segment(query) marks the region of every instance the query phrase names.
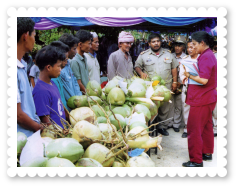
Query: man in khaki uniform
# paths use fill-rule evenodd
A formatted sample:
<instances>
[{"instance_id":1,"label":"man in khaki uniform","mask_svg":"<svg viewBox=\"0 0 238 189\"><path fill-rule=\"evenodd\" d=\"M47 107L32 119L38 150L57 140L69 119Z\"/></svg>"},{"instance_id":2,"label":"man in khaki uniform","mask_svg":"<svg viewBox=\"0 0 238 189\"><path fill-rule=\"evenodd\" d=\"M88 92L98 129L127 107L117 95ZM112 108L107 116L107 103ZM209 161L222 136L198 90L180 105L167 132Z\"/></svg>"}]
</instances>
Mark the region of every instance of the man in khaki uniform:
<instances>
[{"instance_id":1,"label":"man in khaki uniform","mask_svg":"<svg viewBox=\"0 0 238 189\"><path fill-rule=\"evenodd\" d=\"M163 79L166 81L166 87L175 91L177 90L177 70L178 62L172 54L167 50L161 48L162 42L161 37L160 35L156 33L152 33L148 38L148 42L150 47L148 50L144 51L141 53L136 61L135 65L135 69L142 79L143 78L149 77L151 78L155 75L159 75ZM169 118L170 103L169 102L165 102L159 109L158 114L158 116L161 121L165 120ZM170 124L169 121L160 124L159 127L158 132L166 136L170 135L169 134L166 130Z\"/></svg>"}]
</instances>

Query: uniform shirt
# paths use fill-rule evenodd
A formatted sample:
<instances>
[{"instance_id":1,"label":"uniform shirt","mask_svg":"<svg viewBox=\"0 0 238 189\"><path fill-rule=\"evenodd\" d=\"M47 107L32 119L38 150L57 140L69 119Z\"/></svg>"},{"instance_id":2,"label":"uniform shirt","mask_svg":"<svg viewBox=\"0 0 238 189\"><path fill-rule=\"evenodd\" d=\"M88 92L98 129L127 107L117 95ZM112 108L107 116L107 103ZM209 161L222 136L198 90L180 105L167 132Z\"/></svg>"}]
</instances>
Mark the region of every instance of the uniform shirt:
<instances>
[{"instance_id":1,"label":"uniform shirt","mask_svg":"<svg viewBox=\"0 0 238 189\"><path fill-rule=\"evenodd\" d=\"M73 73L77 80L81 80L81 81L85 88L86 88L87 84L89 81L89 74L87 62L87 59L84 55L83 57L77 53L73 59L72 58L71 64L71 68L73 72Z\"/></svg>"},{"instance_id":2,"label":"uniform shirt","mask_svg":"<svg viewBox=\"0 0 238 189\"><path fill-rule=\"evenodd\" d=\"M51 80L52 85L46 83L39 79L34 89L33 90L33 96L36 108L36 111L38 116L42 116L49 115L51 119L63 128L63 126L60 120L60 116L61 117L64 119L66 119L64 108L61 100L60 93L57 87L53 81Z\"/></svg>"},{"instance_id":3,"label":"uniform shirt","mask_svg":"<svg viewBox=\"0 0 238 189\"><path fill-rule=\"evenodd\" d=\"M188 87L186 103L189 105L194 106L201 106L213 103L217 101L217 93L216 89L217 85L217 61L211 49L208 48L208 49L201 53L201 54L198 58L198 62L199 74L200 78L204 78L209 80L208 81L206 85L189 85Z\"/></svg>"},{"instance_id":4,"label":"uniform shirt","mask_svg":"<svg viewBox=\"0 0 238 189\"><path fill-rule=\"evenodd\" d=\"M148 74L148 75L151 79L154 75L159 75L163 79L166 81L170 81L166 84L166 87L171 87L172 79L172 74L171 70L177 67L178 67L179 63L178 62L173 55L169 51L162 48L159 50L159 54L158 55L156 54L149 48L149 49L141 53L136 61L135 66L136 67L138 67L143 71Z\"/></svg>"},{"instance_id":5,"label":"uniform shirt","mask_svg":"<svg viewBox=\"0 0 238 189\"><path fill-rule=\"evenodd\" d=\"M63 86L63 90L66 102L69 98L73 96L81 96L82 94L82 93L78 84L76 77L75 77L73 72L70 66L70 61L68 60L66 65L61 71L60 75Z\"/></svg>"},{"instance_id":6,"label":"uniform shirt","mask_svg":"<svg viewBox=\"0 0 238 189\"><path fill-rule=\"evenodd\" d=\"M26 71L27 65L22 59L21 62L18 59L17 62L17 103L21 103L21 107L22 111L28 115L32 120L38 123L40 123L40 120L36 113L36 110L34 102L32 95L32 92L29 83L27 75L27 69ZM22 127L18 124L17 125L17 132L23 132L27 137L31 136L34 132L30 130L28 130Z\"/></svg>"},{"instance_id":7,"label":"uniform shirt","mask_svg":"<svg viewBox=\"0 0 238 189\"><path fill-rule=\"evenodd\" d=\"M34 64L31 68L30 71L29 76L33 77L34 78L35 86L39 77L40 71L38 66ZM32 89L33 91L33 87L31 84Z\"/></svg>"},{"instance_id":8,"label":"uniform shirt","mask_svg":"<svg viewBox=\"0 0 238 189\"><path fill-rule=\"evenodd\" d=\"M89 73L89 80L96 80L100 85L100 68L96 55L96 54L95 52L93 56L90 52L88 53L84 53L85 57L87 58L87 62Z\"/></svg>"},{"instance_id":9,"label":"uniform shirt","mask_svg":"<svg viewBox=\"0 0 238 189\"><path fill-rule=\"evenodd\" d=\"M182 53L178 58L176 55L176 53L172 53L175 57L179 63L179 65L180 65L183 58L184 57L187 55L183 52ZM182 83L182 82L179 76L180 68L179 66L178 69L178 82Z\"/></svg>"},{"instance_id":10,"label":"uniform shirt","mask_svg":"<svg viewBox=\"0 0 238 189\"><path fill-rule=\"evenodd\" d=\"M133 66L132 59L129 53L128 54L128 59L126 59L125 53L120 49L111 54L108 61L108 79L110 80L114 78L112 77L119 76L126 79L129 79L134 76L133 71Z\"/></svg>"}]
</instances>

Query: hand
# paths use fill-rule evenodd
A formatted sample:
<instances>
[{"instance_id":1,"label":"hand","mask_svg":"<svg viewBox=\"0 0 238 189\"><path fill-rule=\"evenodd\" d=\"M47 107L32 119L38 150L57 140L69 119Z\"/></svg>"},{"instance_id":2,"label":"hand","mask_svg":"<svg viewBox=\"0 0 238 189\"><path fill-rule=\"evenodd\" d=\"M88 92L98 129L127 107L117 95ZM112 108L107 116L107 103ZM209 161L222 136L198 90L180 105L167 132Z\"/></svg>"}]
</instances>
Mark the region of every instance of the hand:
<instances>
[{"instance_id":1,"label":"hand","mask_svg":"<svg viewBox=\"0 0 238 189\"><path fill-rule=\"evenodd\" d=\"M171 91L172 90L174 93L177 89L177 83L172 83Z\"/></svg>"},{"instance_id":2,"label":"hand","mask_svg":"<svg viewBox=\"0 0 238 189\"><path fill-rule=\"evenodd\" d=\"M147 74L142 72L141 74L141 78L144 79L145 79L149 76Z\"/></svg>"},{"instance_id":3,"label":"hand","mask_svg":"<svg viewBox=\"0 0 238 189\"><path fill-rule=\"evenodd\" d=\"M190 74L188 74L190 73L185 71L184 74L186 77L187 78L188 78Z\"/></svg>"},{"instance_id":4,"label":"hand","mask_svg":"<svg viewBox=\"0 0 238 189\"><path fill-rule=\"evenodd\" d=\"M179 88L180 90L181 84L179 81L177 84L177 88Z\"/></svg>"},{"instance_id":5,"label":"hand","mask_svg":"<svg viewBox=\"0 0 238 189\"><path fill-rule=\"evenodd\" d=\"M184 85L185 83L185 81L189 80L187 79L189 78L185 77L182 82Z\"/></svg>"}]
</instances>

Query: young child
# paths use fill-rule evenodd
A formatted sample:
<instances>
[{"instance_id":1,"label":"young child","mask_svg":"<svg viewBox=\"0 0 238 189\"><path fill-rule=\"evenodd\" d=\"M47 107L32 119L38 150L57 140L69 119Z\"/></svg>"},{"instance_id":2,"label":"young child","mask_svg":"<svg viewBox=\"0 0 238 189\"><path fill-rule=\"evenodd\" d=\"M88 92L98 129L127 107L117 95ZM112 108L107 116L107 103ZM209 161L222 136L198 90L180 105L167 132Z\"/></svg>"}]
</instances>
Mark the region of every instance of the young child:
<instances>
[{"instance_id":1,"label":"young child","mask_svg":"<svg viewBox=\"0 0 238 189\"><path fill-rule=\"evenodd\" d=\"M35 60L36 52L34 53L32 53L32 59L34 63L35 64L31 67L29 75L30 79L30 80L31 90L32 88L32 91L35 86L39 77L40 72L39 68L36 64Z\"/></svg>"},{"instance_id":2,"label":"young child","mask_svg":"<svg viewBox=\"0 0 238 189\"><path fill-rule=\"evenodd\" d=\"M47 124L51 124L49 117L60 126L63 128L60 118L61 117L64 119L68 118L68 115L66 115L59 91L57 87L51 78L56 78L60 75L62 62L66 59L65 53L64 53L54 46L49 45L39 50L36 56L36 65L40 68L40 73L39 78L36 85L33 90L33 96L36 108L37 115L39 116L42 122Z\"/></svg>"}]
</instances>

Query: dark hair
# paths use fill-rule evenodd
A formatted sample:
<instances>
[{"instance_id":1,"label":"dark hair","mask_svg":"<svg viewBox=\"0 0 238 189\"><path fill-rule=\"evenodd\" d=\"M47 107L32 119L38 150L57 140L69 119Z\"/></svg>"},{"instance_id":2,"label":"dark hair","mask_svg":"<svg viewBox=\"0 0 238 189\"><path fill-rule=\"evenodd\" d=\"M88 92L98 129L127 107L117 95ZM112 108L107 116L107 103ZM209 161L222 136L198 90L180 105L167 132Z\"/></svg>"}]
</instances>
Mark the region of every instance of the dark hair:
<instances>
[{"instance_id":1,"label":"dark hair","mask_svg":"<svg viewBox=\"0 0 238 189\"><path fill-rule=\"evenodd\" d=\"M45 66L49 65L54 66L57 62L59 60L63 61L66 58L65 53L64 53L61 51L59 51L58 47L50 45L44 47L38 51L35 58L36 62L36 64L39 68L42 71L45 67Z\"/></svg>"},{"instance_id":2,"label":"dark hair","mask_svg":"<svg viewBox=\"0 0 238 189\"><path fill-rule=\"evenodd\" d=\"M198 42L199 44L202 40L203 41L207 44L206 45L210 46L212 45L214 41L214 37L208 34L207 32L203 31L199 31L192 34L192 39Z\"/></svg>"},{"instance_id":3,"label":"dark hair","mask_svg":"<svg viewBox=\"0 0 238 189\"><path fill-rule=\"evenodd\" d=\"M152 39L158 37L160 40L161 42L162 40L161 36L157 33L151 33L148 38L148 42L150 43Z\"/></svg>"},{"instance_id":4,"label":"dark hair","mask_svg":"<svg viewBox=\"0 0 238 189\"><path fill-rule=\"evenodd\" d=\"M70 50L69 46L60 41L54 41L50 43L50 46L55 46L53 47L59 48L57 49L63 53L66 53Z\"/></svg>"},{"instance_id":5,"label":"dark hair","mask_svg":"<svg viewBox=\"0 0 238 189\"><path fill-rule=\"evenodd\" d=\"M20 39L23 34L29 32L29 35L31 35L34 30L35 23L31 18L27 17L17 17L17 41L18 43Z\"/></svg>"},{"instance_id":6,"label":"dark hair","mask_svg":"<svg viewBox=\"0 0 238 189\"><path fill-rule=\"evenodd\" d=\"M83 43L89 40L93 41L91 40L93 40L93 36L92 35L89 31L84 30L81 30L77 31L76 35L74 36L78 38L79 42L82 42Z\"/></svg>"},{"instance_id":7,"label":"dark hair","mask_svg":"<svg viewBox=\"0 0 238 189\"><path fill-rule=\"evenodd\" d=\"M79 41L78 38L77 38L71 34L67 33L65 33L59 38L59 42L60 41L69 46L69 48L72 48L76 43L77 45Z\"/></svg>"}]
</instances>

